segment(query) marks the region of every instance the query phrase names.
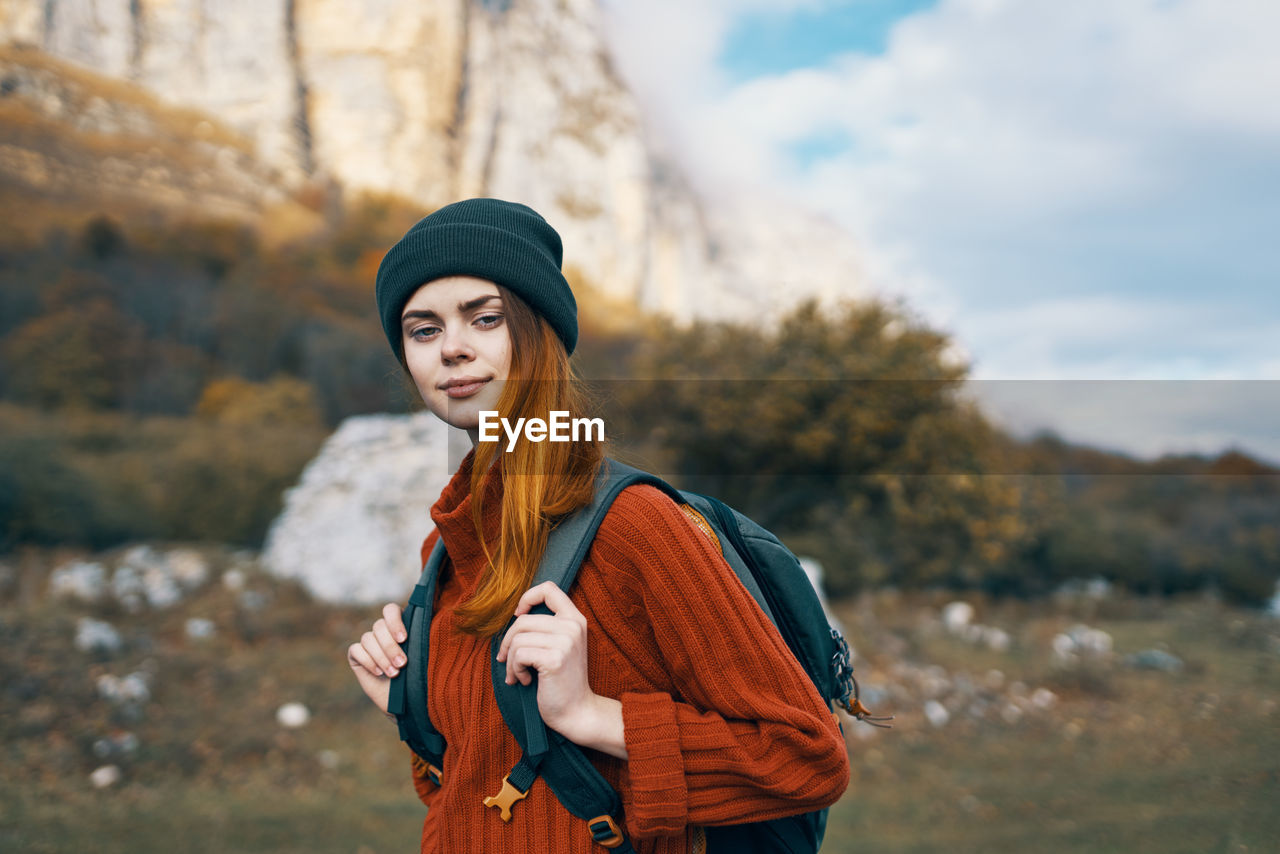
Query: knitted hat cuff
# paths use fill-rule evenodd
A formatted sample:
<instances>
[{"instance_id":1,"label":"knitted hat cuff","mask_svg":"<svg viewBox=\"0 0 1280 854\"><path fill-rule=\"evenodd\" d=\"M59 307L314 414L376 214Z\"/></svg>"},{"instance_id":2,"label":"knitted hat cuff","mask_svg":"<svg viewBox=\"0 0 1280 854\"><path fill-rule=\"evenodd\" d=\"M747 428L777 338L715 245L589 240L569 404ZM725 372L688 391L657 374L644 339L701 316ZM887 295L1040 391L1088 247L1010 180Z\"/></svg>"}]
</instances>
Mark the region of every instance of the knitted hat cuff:
<instances>
[{"instance_id":1,"label":"knitted hat cuff","mask_svg":"<svg viewBox=\"0 0 1280 854\"><path fill-rule=\"evenodd\" d=\"M398 358L403 356L401 315L406 304L423 284L448 276L467 275L489 280L514 292L550 324L570 354L575 348L578 334L576 301L559 267L561 246L557 233L530 209L495 200L472 200L441 209L451 217L428 216L415 225L385 256L377 273L376 298L387 339ZM458 213L466 213L468 204L478 214L509 209L528 214L497 225L456 218Z\"/></svg>"}]
</instances>

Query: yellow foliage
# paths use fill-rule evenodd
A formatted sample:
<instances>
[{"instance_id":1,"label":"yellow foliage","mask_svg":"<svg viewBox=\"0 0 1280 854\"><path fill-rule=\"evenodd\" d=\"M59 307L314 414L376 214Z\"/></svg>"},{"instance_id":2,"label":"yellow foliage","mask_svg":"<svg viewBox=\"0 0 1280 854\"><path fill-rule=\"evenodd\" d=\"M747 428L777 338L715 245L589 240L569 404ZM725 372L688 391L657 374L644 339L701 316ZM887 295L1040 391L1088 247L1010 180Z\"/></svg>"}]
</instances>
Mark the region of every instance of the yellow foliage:
<instances>
[{"instance_id":1,"label":"yellow foliage","mask_svg":"<svg viewBox=\"0 0 1280 854\"><path fill-rule=\"evenodd\" d=\"M318 426L322 420L312 387L306 382L288 376L277 376L264 383L253 382L236 377L214 380L206 386L196 407L196 414L200 417L226 424L244 426L277 425Z\"/></svg>"}]
</instances>

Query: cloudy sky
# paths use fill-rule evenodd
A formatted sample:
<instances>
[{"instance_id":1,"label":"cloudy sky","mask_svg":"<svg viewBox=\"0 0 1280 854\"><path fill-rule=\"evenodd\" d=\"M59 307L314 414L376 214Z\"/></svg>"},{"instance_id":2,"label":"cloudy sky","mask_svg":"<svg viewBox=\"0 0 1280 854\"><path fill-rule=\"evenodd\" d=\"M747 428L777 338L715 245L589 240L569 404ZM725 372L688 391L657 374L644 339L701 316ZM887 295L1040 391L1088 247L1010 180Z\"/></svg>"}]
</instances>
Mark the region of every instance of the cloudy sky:
<instances>
[{"instance_id":1,"label":"cloudy sky","mask_svg":"<svg viewBox=\"0 0 1280 854\"><path fill-rule=\"evenodd\" d=\"M1052 425L1065 435L1147 456L1169 451L1216 451L1233 444L1280 462L1280 49L1280 1L1255 0L606 0L616 55L660 135L708 194L749 183L786 194L844 224L863 244L875 287L954 335L971 360L978 393L998 416L1022 430Z\"/></svg>"}]
</instances>

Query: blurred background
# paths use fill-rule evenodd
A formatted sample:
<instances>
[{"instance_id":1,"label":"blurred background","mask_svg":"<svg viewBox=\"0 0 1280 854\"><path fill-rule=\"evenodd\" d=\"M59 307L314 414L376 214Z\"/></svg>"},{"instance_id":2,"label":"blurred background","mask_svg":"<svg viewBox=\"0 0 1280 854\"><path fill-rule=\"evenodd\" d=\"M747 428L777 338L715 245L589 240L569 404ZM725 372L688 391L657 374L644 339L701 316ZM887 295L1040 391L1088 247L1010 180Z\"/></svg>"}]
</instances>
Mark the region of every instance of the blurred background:
<instances>
[{"instance_id":1,"label":"blurred background","mask_svg":"<svg viewBox=\"0 0 1280 854\"><path fill-rule=\"evenodd\" d=\"M891 732L846 721L854 780L831 814L825 851L1272 851L1280 833L1280 394L1280 256L1271 233L1280 217L1280 60L1273 48L1280 7L1250 0L1063 4L1049 0L435 0L228 0L0 0L0 750L0 849L20 851L400 851L416 846L423 811L408 782L408 754L348 676L344 648L413 583L428 510L458 459L456 439L420 412L373 315L373 277L383 253L417 218L455 199L485 194L529 203L559 229L583 327L577 369L591 381L615 454L735 504L820 568L833 613L848 630L867 706L898 717Z\"/></svg>"}]
</instances>

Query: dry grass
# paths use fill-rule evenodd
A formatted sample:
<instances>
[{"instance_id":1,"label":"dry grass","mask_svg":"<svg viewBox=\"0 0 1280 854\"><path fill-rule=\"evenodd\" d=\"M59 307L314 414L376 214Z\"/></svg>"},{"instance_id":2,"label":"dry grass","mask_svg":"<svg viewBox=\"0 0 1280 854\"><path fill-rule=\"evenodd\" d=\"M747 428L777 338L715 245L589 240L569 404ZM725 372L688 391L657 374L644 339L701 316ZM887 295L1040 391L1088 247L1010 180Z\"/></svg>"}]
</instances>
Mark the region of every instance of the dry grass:
<instances>
[{"instance_id":1,"label":"dry grass","mask_svg":"<svg viewBox=\"0 0 1280 854\"><path fill-rule=\"evenodd\" d=\"M888 687L905 663L938 666L951 678L1002 669L1006 697L1012 682L1057 687L1057 704L1013 722L959 712L937 729L920 714L921 698L909 684L875 706L899 715L895 731L849 730L854 782L831 814L825 851L922 852L1084 851L1151 852L1265 851L1280 834L1275 802L1280 794L1280 625L1269 618L1207 602L1029 603L977 601L978 620L1007 629L1014 642L1005 654L977 647L937 630L938 597L884 595L842 604L839 611L852 630L863 685ZM136 852L161 851L398 851L415 846L422 812L408 784L406 758L390 726L370 708L346 672L342 649L362 628L371 610L319 606L293 585L251 574L248 587L266 597L267 607L255 611L217 580L172 610L131 616L112 608L47 603L36 578L21 586L35 597L23 606L11 593L0 612L0 728L6 772L0 785L0 850ZM1074 686L1048 652L1047 639L1085 616L1113 635L1119 655L1162 644L1188 664L1181 674L1133 671L1113 661ZM152 698L133 719L96 695L93 680L102 673L121 675L139 669L154 671ZM119 786L95 791L86 777L102 760L93 755L94 740L123 730L140 739ZM123 631L127 647L114 658L76 652L71 638L82 613L110 620ZM288 700L304 702L314 715L308 727L288 731L275 724L275 709ZM187 640L183 627L187 617L208 617L219 627L214 640ZM26 572L41 575L40 560L29 558ZM231 558L215 550L218 568Z\"/></svg>"}]
</instances>

